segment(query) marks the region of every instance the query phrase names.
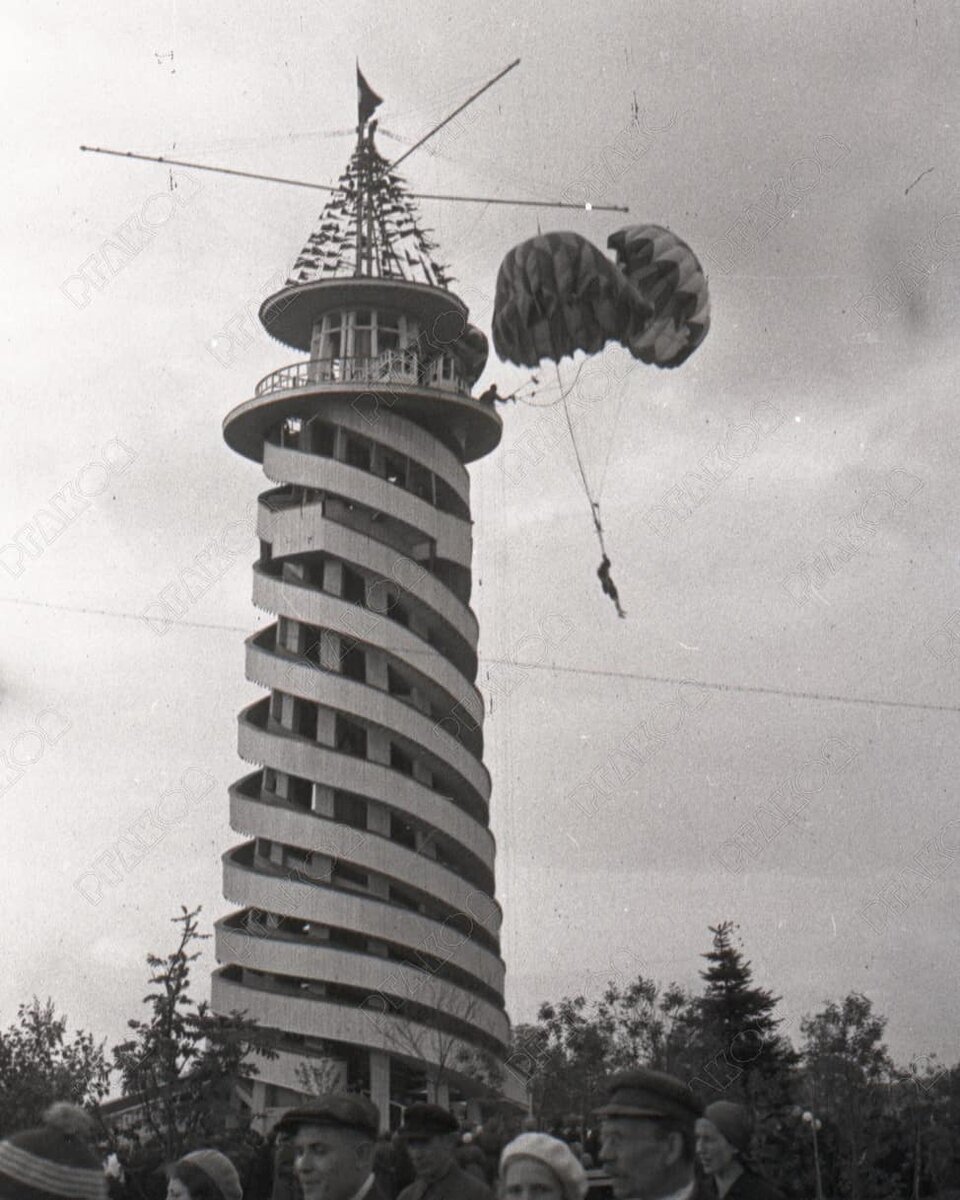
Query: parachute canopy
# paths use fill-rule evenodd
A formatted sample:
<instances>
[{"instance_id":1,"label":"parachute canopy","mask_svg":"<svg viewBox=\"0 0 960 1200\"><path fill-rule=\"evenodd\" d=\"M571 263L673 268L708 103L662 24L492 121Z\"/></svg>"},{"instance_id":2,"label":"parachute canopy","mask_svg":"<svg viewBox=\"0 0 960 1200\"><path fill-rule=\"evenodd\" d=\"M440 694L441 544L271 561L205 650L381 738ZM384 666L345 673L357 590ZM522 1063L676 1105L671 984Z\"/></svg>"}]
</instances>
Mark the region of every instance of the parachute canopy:
<instances>
[{"instance_id":1,"label":"parachute canopy","mask_svg":"<svg viewBox=\"0 0 960 1200\"><path fill-rule=\"evenodd\" d=\"M500 359L533 368L543 359L559 360L580 350L588 354L598 353L610 340L622 343L636 359L670 369L683 363L703 341L709 329L709 297L706 278L693 250L668 230L651 224L624 227L610 236L607 246L617 252L616 264L582 236L571 232L549 233L524 241L508 252L498 272L493 323L493 342Z\"/></svg>"},{"instance_id":2,"label":"parachute canopy","mask_svg":"<svg viewBox=\"0 0 960 1200\"><path fill-rule=\"evenodd\" d=\"M488 358L489 349L487 337L478 327L468 323L450 347L450 351L459 361L466 377L467 382L472 386L483 372Z\"/></svg>"},{"instance_id":3,"label":"parachute canopy","mask_svg":"<svg viewBox=\"0 0 960 1200\"><path fill-rule=\"evenodd\" d=\"M615 250L619 267L645 300L653 306L653 319L642 329L633 333L628 340L631 353L646 363L669 369L681 365L705 339L710 323L710 306L707 282L700 263L688 245L667 229L653 225L634 225L620 229L608 238L608 248Z\"/></svg>"},{"instance_id":4,"label":"parachute canopy","mask_svg":"<svg viewBox=\"0 0 960 1200\"><path fill-rule=\"evenodd\" d=\"M627 344L630 337L640 334L654 314L653 304L643 298L612 261L587 240L574 232L552 232L532 238L514 247L502 261L498 274L492 327L494 346L501 359L532 368L545 358L557 362L579 350L591 354L600 351L610 339Z\"/></svg>"}]
</instances>

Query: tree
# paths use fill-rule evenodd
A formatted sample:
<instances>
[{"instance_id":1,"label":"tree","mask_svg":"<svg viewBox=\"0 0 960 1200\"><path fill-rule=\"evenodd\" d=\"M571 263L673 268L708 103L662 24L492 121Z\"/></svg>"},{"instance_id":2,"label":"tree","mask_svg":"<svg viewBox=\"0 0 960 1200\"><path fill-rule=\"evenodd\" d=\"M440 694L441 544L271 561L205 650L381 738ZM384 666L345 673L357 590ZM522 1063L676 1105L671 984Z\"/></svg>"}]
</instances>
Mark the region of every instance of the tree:
<instances>
[{"instance_id":1,"label":"tree","mask_svg":"<svg viewBox=\"0 0 960 1200\"><path fill-rule=\"evenodd\" d=\"M499 1066L494 1055L475 1046L463 1037L463 1026L474 1023L479 1007L479 999L446 985L444 981L428 977L424 972L424 979L413 995L403 1000L393 999L378 992L379 1005L365 1005L364 1011L388 1046L404 1057L417 1060L424 1076L428 1099L435 1100L442 1086L450 1082L454 1073L468 1076L490 1088L498 1087L502 1079Z\"/></svg>"},{"instance_id":2,"label":"tree","mask_svg":"<svg viewBox=\"0 0 960 1200\"><path fill-rule=\"evenodd\" d=\"M960 1065L950 1069L934 1067L928 1060L923 1070L918 1070L912 1063L907 1086L900 1087L901 1096L914 1112L916 1159L914 1166L914 1179L925 1181L927 1191L941 1195L950 1190L960 1197L960 1149L957 1144L956 1130L960 1125ZM912 1195L919 1192L921 1187L911 1188Z\"/></svg>"},{"instance_id":3,"label":"tree","mask_svg":"<svg viewBox=\"0 0 960 1200\"><path fill-rule=\"evenodd\" d=\"M533 1114L543 1125L578 1123L582 1137L604 1093L606 1080L614 1071L642 1064L683 1075L696 1059L693 1037L697 1011L694 999L675 983L664 988L639 974L634 981L609 980L599 1001L589 1002L581 995L541 1004L536 1025L516 1027L509 1063L526 1081Z\"/></svg>"},{"instance_id":4,"label":"tree","mask_svg":"<svg viewBox=\"0 0 960 1200\"><path fill-rule=\"evenodd\" d=\"M685 1077L698 1061L696 1042L698 1012L696 1000L675 982L664 988L639 974L634 981L624 986L614 981L609 982L596 1011L600 1027L608 1041L608 1065L614 1069L624 1069L640 1064Z\"/></svg>"},{"instance_id":5,"label":"tree","mask_svg":"<svg viewBox=\"0 0 960 1200\"><path fill-rule=\"evenodd\" d=\"M55 1101L68 1101L80 1105L93 1106L106 1095L109 1085L110 1068L107 1062L103 1043L97 1043L90 1033L78 1030L70 1039L67 1034L67 1018L58 1015L50 998L43 1004L34 996L32 1003L18 1006L16 1022L0 1033L0 1135L39 1125L44 1111Z\"/></svg>"},{"instance_id":6,"label":"tree","mask_svg":"<svg viewBox=\"0 0 960 1200\"><path fill-rule=\"evenodd\" d=\"M296 1067L295 1074L299 1088L306 1096L321 1096L331 1092L351 1090L347 1086L343 1064L329 1053L323 1057L301 1062Z\"/></svg>"},{"instance_id":7,"label":"tree","mask_svg":"<svg viewBox=\"0 0 960 1200\"><path fill-rule=\"evenodd\" d=\"M549 1035L542 1025L520 1023L512 1027L510 1046L505 1065L506 1069L523 1084L526 1090L529 1109L538 1122L542 1119L547 1065L553 1052L549 1044Z\"/></svg>"},{"instance_id":8,"label":"tree","mask_svg":"<svg viewBox=\"0 0 960 1200\"><path fill-rule=\"evenodd\" d=\"M555 1004L549 1002L542 1004L538 1013L539 1039L541 1051L539 1062L539 1118L548 1123L565 1123L572 1116L584 1130L603 1093L603 1085L613 1062L613 1046L609 1028L598 1020L596 1006L589 1007L583 995L565 997Z\"/></svg>"},{"instance_id":9,"label":"tree","mask_svg":"<svg viewBox=\"0 0 960 1200\"><path fill-rule=\"evenodd\" d=\"M802 1019L804 1080L810 1109L824 1122L823 1153L826 1193L857 1200L866 1195L877 1199L894 1193L890 1173L879 1168L891 1130L888 1103L891 1085L895 1083L894 1068L883 1039L887 1019L873 1013L871 1001L860 993L851 993L839 1004L830 1001L820 1013Z\"/></svg>"},{"instance_id":10,"label":"tree","mask_svg":"<svg viewBox=\"0 0 960 1200\"><path fill-rule=\"evenodd\" d=\"M716 1098L719 1091L729 1098L741 1098L754 1107L766 1112L781 1107L789 1098L792 1073L799 1059L789 1042L778 1033L782 1021L773 1015L780 998L753 982L752 967L734 941L738 928L733 922L725 921L710 929L713 939L712 949L702 956L709 965L700 973L706 987L698 1002L700 1034L704 1059L694 1081L707 1098Z\"/></svg>"},{"instance_id":11,"label":"tree","mask_svg":"<svg viewBox=\"0 0 960 1200\"><path fill-rule=\"evenodd\" d=\"M179 928L178 946L166 958L148 954L151 989L143 999L150 1013L145 1020L128 1020L133 1036L114 1048L114 1063L122 1081L124 1094L137 1103L138 1125L134 1131L139 1146L132 1167L146 1173L160 1162L172 1161L200 1145L245 1146L251 1116L236 1103L237 1083L259 1073L250 1056L274 1058L276 1053L262 1043L257 1025L237 1012L225 1017L212 1013L206 1000L195 1004L189 993L191 968L201 952L193 947L208 936L198 932L199 908L191 911L182 906L180 916L171 919Z\"/></svg>"},{"instance_id":12,"label":"tree","mask_svg":"<svg viewBox=\"0 0 960 1200\"><path fill-rule=\"evenodd\" d=\"M502 1090L504 1082L504 1067L498 1056L489 1050L461 1044L455 1055L455 1060L459 1073L476 1081L489 1093L498 1093Z\"/></svg>"}]
</instances>

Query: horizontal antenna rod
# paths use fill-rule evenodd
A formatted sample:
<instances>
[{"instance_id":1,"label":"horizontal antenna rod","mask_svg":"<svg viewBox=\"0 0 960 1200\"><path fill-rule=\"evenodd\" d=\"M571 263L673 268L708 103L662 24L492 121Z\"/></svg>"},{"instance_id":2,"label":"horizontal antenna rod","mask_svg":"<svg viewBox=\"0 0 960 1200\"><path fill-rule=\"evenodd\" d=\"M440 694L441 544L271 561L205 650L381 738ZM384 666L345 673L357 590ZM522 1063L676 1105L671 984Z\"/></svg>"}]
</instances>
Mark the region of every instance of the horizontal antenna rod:
<instances>
[{"instance_id":1,"label":"horizontal antenna rod","mask_svg":"<svg viewBox=\"0 0 960 1200\"><path fill-rule=\"evenodd\" d=\"M125 152L104 148L80 145L81 151L187 168L330 192L338 191L337 187L312 182L197 163L160 156L150 156L129 151ZM407 193L411 198L442 201L569 209L588 211L630 212L627 206L601 205L588 203L572 203L559 201L514 199L419 193Z\"/></svg>"},{"instance_id":2,"label":"horizontal antenna rod","mask_svg":"<svg viewBox=\"0 0 960 1200\"><path fill-rule=\"evenodd\" d=\"M546 200L514 199L421 193L407 193L412 197L417 199L518 206L567 209L583 211L602 211L628 213L630 209L626 206L593 204L589 202L580 203Z\"/></svg>"},{"instance_id":3,"label":"horizontal antenna rod","mask_svg":"<svg viewBox=\"0 0 960 1200\"><path fill-rule=\"evenodd\" d=\"M150 156L129 151L125 152L104 148L81 145L80 151L101 154L169 165L173 165L253 179L280 183L330 192L335 192L337 188L327 185L216 166L207 165L159 156Z\"/></svg>"},{"instance_id":4,"label":"horizontal antenna rod","mask_svg":"<svg viewBox=\"0 0 960 1200\"><path fill-rule=\"evenodd\" d=\"M475 92L448 116L421 138L390 165L390 169L394 169L429 139L452 120L476 99L496 83L519 64L521 60L517 58L493 78Z\"/></svg>"}]
</instances>

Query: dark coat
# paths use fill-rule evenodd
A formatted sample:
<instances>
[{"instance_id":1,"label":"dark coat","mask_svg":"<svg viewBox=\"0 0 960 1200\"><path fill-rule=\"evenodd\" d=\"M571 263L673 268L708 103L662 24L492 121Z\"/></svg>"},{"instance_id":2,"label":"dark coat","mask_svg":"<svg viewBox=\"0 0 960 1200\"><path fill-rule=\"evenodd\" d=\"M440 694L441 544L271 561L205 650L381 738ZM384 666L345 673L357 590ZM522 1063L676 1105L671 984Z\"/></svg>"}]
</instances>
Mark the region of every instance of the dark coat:
<instances>
[{"instance_id":1,"label":"dark coat","mask_svg":"<svg viewBox=\"0 0 960 1200\"><path fill-rule=\"evenodd\" d=\"M694 1184L694 1192L689 1200L717 1200L717 1195L716 1190L711 1180L704 1178L699 1172L695 1175Z\"/></svg>"},{"instance_id":2,"label":"dark coat","mask_svg":"<svg viewBox=\"0 0 960 1200\"><path fill-rule=\"evenodd\" d=\"M745 1169L741 1175L736 1179L727 1192L724 1200L784 1200L783 1194L759 1174L749 1169ZM717 1193L715 1188L711 1185L710 1192L712 1200L716 1200Z\"/></svg>"},{"instance_id":3,"label":"dark coat","mask_svg":"<svg viewBox=\"0 0 960 1200\"><path fill-rule=\"evenodd\" d=\"M402 1191L396 1200L493 1200L492 1190L471 1174L467 1173L456 1164L454 1164L439 1180L429 1181L419 1178Z\"/></svg>"},{"instance_id":4,"label":"dark coat","mask_svg":"<svg viewBox=\"0 0 960 1200\"><path fill-rule=\"evenodd\" d=\"M390 1193L385 1189L383 1181L375 1175L374 1183L370 1190L366 1195L365 1200L392 1200Z\"/></svg>"}]
</instances>

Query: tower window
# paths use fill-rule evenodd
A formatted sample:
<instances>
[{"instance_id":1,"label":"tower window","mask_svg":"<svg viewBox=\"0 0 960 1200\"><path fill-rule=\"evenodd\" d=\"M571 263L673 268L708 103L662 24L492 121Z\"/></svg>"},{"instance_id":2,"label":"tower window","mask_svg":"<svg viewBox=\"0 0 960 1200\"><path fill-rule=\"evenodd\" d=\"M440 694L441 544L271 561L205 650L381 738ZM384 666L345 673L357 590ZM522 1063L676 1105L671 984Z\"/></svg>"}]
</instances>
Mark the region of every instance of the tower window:
<instances>
[{"instance_id":1,"label":"tower window","mask_svg":"<svg viewBox=\"0 0 960 1200\"><path fill-rule=\"evenodd\" d=\"M367 803L365 799L351 794L337 791L334 795L334 819L339 822L361 830L367 830Z\"/></svg>"},{"instance_id":2,"label":"tower window","mask_svg":"<svg viewBox=\"0 0 960 1200\"><path fill-rule=\"evenodd\" d=\"M316 703L298 698L295 703L294 731L304 737L315 740L317 735L318 707Z\"/></svg>"},{"instance_id":3,"label":"tower window","mask_svg":"<svg viewBox=\"0 0 960 1200\"><path fill-rule=\"evenodd\" d=\"M353 437L347 437L346 442L345 462L349 465L368 472L371 470L371 448L369 442Z\"/></svg>"},{"instance_id":4,"label":"tower window","mask_svg":"<svg viewBox=\"0 0 960 1200\"><path fill-rule=\"evenodd\" d=\"M416 850L416 837L414 829L410 824L392 813L390 825L390 836L393 841L411 850Z\"/></svg>"},{"instance_id":5,"label":"tower window","mask_svg":"<svg viewBox=\"0 0 960 1200\"><path fill-rule=\"evenodd\" d=\"M335 734L335 748L342 753L361 758L367 758L367 733L363 727L339 715L336 717Z\"/></svg>"},{"instance_id":6,"label":"tower window","mask_svg":"<svg viewBox=\"0 0 960 1200\"><path fill-rule=\"evenodd\" d=\"M394 769L405 775L413 777L413 760L411 756L407 754L394 744L391 744L390 753L390 766Z\"/></svg>"},{"instance_id":7,"label":"tower window","mask_svg":"<svg viewBox=\"0 0 960 1200\"><path fill-rule=\"evenodd\" d=\"M322 359L339 358L342 353L341 313L327 313L319 327L315 326L312 350L312 357Z\"/></svg>"},{"instance_id":8,"label":"tower window","mask_svg":"<svg viewBox=\"0 0 960 1200\"><path fill-rule=\"evenodd\" d=\"M409 471L408 482L409 490L419 498L431 503L433 502L433 496L432 477L430 472L421 466L411 462Z\"/></svg>"},{"instance_id":9,"label":"tower window","mask_svg":"<svg viewBox=\"0 0 960 1200\"><path fill-rule=\"evenodd\" d=\"M377 314L377 352L381 353L399 349L400 340L399 317L382 312Z\"/></svg>"},{"instance_id":10,"label":"tower window","mask_svg":"<svg viewBox=\"0 0 960 1200\"><path fill-rule=\"evenodd\" d=\"M369 357L372 353L373 315L370 310L359 310L354 314L353 329L353 348L352 352L354 357Z\"/></svg>"},{"instance_id":11,"label":"tower window","mask_svg":"<svg viewBox=\"0 0 960 1200\"><path fill-rule=\"evenodd\" d=\"M387 453L384 460L384 471L385 477L388 482L397 486L404 487L406 483L406 465L405 461Z\"/></svg>"},{"instance_id":12,"label":"tower window","mask_svg":"<svg viewBox=\"0 0 960 1200\"><path fill-rule=\"evenodd\" d=\"M406 679L395 670L392 666L388 666L387 671L389 693L400 698L406 698L410 696L412 691L411 686Z\"/></svg>"},{"instance_id":13,"label":"tower window","mask_svg":"<svg viewBox=\"0 0 960 1200\"><path fill-rule=\"evenodd\" d=\"M405 627L409 627L409 613L406 607L400 601L399 596L393 594L389 594L387 600L386 615L399 624Z\"/></svg>"},{"instance_id":14,"label":"tower window","mask_svg":"<svg viewBox=\"0 0 960 1200\"><path fill-rule=\"evenodd\" d=\"M389 898L392 902L410 910L416 912L420 912L420 906L413 896L404 890L391 886L389 892Z\"/></svg>"},{"instance_id":15,"label":"tower window","mask_svg":"<svg viewBox=\"0 0 960 1200\"><path fill-rule=\"evenodd\" d=\"M366 652L355 645L350 647L341 655L340 662L341 673L346 677L362 683L366 682Z\"/></svg>"},{"instance_id":16,"label":"tower window","mask_svg":"<svg viewBox=\"0 0 960 1200\"><path fill-rule=\"evenodd\" d=\"M341 592L343 599L356 604L365 604L366 598L366 589L364 576L344 564L342 571L342 588Z\"/></svg>"},{"instance_id":17,"label":"tower window","mask_svg":"<svg viewBox=\"0 0 960 1200\"><path fill-rule=\"evenodd\" d=\"M334 881L340 883L346 883L366 890L369 886L369 877L367 873L348 865L339 862L334 872Z\"/></svg>"},{"instance_id":18,"label":"tower window","mask_svg":"<svg viewBox=\"0 0 960 1200\"><path fill-rule=\"evenodd\" d=\"M315 454L326 457L333 457L335 445L335 428L325 422L315 420L310 423L311 450Z\"/></svg>"},{"instance_id":19,"label":"tower window","mask_svg":"<svg viewBox=\"0 0 960 1200\"><path fill-rule=\"evenodd\" d=\"M306 779L294 776L288 776L288 802L307 811L311 807L312 793L312 783Z\"/></svg>"}]
</instances>

